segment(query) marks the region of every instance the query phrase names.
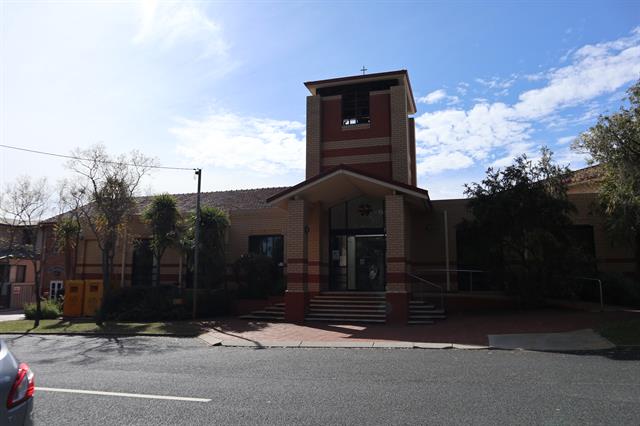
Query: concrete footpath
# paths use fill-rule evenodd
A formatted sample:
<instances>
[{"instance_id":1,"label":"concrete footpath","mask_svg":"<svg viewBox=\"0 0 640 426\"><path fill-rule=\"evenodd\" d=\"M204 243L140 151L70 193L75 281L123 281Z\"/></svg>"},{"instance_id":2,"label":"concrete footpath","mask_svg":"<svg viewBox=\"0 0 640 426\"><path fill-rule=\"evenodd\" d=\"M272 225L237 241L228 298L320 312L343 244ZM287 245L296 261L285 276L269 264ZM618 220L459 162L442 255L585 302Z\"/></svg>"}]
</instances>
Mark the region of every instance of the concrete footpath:
<instances>
[{"instance_id":1,"label":"concrete footpath","mask_svg":"<svg viewBox=\"0 0 640 426\"><path fill-rule=\"evenodd\" d=\"M268 340L251 340L233 339L221 340L217 332L209 332L199 336L200 339L212 346L239 347L264 348L375 348L398 349L463 349L468 350L489 349L489 346L446 343L413 342L399 341L360 341L356 340L322 341L308 341L294 340L290 341Z\"/></svg>"},{"instance_id":2,"label":"concrete footpath","mask_svg":"<svg viewBox=\"0 0 640 426\"><path fill-rule=\"evenodd\" d=\"M519 349L543 351L593 351L613 349L615 345L594 331L606 324L640 318L640 312L612 312L596 313L580 311L551 309L538 310L453 314L446 319L431 325L351 324L309 322L301 324L278 322L249 321L232 318L213 321L207 324L208 331L200 336L202 340L213 346L268 348L273 347L300 348L387 348L410 349Z\"/></svg>"}]
</instances>

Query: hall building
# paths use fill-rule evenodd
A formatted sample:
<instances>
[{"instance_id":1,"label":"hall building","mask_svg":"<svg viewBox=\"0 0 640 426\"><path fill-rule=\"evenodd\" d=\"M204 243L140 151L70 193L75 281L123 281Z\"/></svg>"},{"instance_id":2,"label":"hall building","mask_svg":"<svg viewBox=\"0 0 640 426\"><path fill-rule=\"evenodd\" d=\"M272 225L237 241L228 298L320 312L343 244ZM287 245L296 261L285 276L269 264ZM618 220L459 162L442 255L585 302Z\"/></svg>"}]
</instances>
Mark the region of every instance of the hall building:
<instances>
[{"instance_id":1,"label":"hall building","mask_svg":"<svg viewBox=\"0 0 640 426\"><path fill-rule=\"evenodd\" d=\"M286 281L286 290L280 300L275 298L270 313L294 322L316 319L368 320L395 323L419 322L444 317L444 300L494 288L481 271L465 258L465 236L458 232L460 222L468 216L465 199L431 200L427 189L417 186L415 127L416 104L407 71L401 70L306 82L306 179L291 187L202 193L202 205L219 207L229 213L230 223L226 251L228 264L249 251L269 255L282 265ZM633 273L635 259L628 247L613 245L605 234L603 219L592 214L590 207L597 193L599 175L590 168L575 173L569 188L570 197L578 209L572 220L591 248L599 269ZM100 253L95 240L86 232L69 266L64 267L62 256L52 249L46 253L42 287L46 289L49 282L70 278L101 278ZM118 245L112 280L122 286L150 284L151 265L142 243L133 244L133 235L148 235L148 229L138 220L129 225L129 237L124 236ZM184 285L184 261L175 250L169 249L161 260L161 283ZM183 212L195 211L195 194L175 194L179 208ZM138 197L138 209L140 214L152 197Z\"/></svg>"}]
</instances>

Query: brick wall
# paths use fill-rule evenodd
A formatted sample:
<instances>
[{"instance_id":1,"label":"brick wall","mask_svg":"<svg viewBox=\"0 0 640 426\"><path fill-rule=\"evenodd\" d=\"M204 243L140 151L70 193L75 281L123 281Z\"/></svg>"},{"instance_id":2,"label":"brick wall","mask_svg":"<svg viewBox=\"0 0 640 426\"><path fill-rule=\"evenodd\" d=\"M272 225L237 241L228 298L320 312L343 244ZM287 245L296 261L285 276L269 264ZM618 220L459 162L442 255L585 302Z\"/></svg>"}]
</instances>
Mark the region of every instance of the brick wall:
<instances>
[{"instance_id":1,"label":"brick wall","mask_svg":"<svg viewBox=\"0 0 640 426\"><path fill-rule=\"evenodd\" d=\"M322 101L320 96L307 96L307 111L306 146L306 177L307 179L316 175L320 172L321 152L321 137Z\"/></svg>"},{"instance_id":2,"label":"brick wall","mask_svg":"<svg viewBox=\"0 0 640 426\"><path fill-rule=\"evenodd\" d=\"M411 183L410 174L410 169L409 134L407 114L407 98L405 86L400 85L391 87L391 101L390 117L391 127L392 165L393 179L397 181L409 184Z\"/></svg>"}]
</instances>

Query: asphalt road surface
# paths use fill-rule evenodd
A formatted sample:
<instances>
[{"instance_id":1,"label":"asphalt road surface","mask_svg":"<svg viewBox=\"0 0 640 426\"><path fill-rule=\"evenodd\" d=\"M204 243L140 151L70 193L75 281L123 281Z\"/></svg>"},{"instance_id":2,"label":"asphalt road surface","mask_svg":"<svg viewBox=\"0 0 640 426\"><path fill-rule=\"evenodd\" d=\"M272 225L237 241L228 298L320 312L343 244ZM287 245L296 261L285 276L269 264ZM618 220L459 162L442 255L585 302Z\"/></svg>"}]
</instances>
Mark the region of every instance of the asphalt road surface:
<instances>
[{"instance_id":1,"label":"asphalt road surface","mask_svg":"<svg viewBox=\"0 0 640 426\"><path fill-rule=\"evenodd\" d=\"M85 337L4 336L17 358L29 363L36 375L35 417L38 425L100 425L355 424L551 424L640 424L640 357L633 355L622 361L603 354L581 355L519 351L384 349L265 349L208 347L198 339L148 338L139 337L114 339Z\"/></svg>"}]
</instances>

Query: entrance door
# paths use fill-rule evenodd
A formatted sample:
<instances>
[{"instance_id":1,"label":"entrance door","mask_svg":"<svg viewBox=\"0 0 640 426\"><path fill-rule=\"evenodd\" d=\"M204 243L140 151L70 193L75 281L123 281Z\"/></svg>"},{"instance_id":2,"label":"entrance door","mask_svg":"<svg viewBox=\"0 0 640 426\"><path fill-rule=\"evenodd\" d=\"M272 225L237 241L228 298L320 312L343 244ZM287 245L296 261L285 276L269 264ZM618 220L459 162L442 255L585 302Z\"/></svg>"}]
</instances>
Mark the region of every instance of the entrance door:
<instances>
[{"instance_id":1,"label":"entrance door","mask_svg":"<svg viewBox=\"0 0 640 426\"><path fill-rule=\"evenodd\" d=\"M60 296L62 295L63 289L63 281L59 280L54 280L56 281L50 281L49 290L49 297L51 300L55 300Z\"/></svg>"},{"instance_id":2,"label":"entrance door","mask_svg":"<svg viewBox=\"0 0 640 426\"><path fill-rule=\"evenodd\" d=\"M335 291L384 291L385 287L385 237L381 235L336 235L331 238L331 265L330 288Z\"/></svg>"},{"instance_id":3,"label":"entrance door","mask_svg":"<svg viewBox=\"0 0 640 426\"><path fill-rule=\"evenodd\" d=\"M355 251L356 271L356 289L362 291L385 291L385 236L356 236L356 247Z\"/></svg>"}]
</instances>

